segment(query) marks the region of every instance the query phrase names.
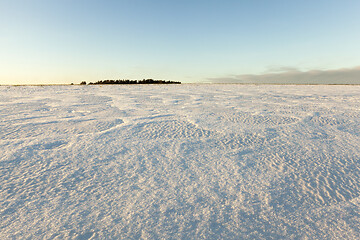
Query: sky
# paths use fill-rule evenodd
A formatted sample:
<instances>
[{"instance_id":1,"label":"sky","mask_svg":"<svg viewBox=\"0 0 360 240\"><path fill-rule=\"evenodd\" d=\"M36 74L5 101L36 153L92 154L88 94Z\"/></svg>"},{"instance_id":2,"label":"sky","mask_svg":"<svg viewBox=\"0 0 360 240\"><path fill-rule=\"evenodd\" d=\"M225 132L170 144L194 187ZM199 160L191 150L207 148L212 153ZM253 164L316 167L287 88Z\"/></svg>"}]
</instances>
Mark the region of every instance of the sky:
<instances>
[{"instance_id":1,"label":"sky","mask_svg":"<svg viewBox=\"0 0 360 240\"><path fill-rule=\"evenodd\" d=\"M139 79L148 78L179 81L186 83L218 82L247 83L360 83L360 1L356 0L224 0L19 0L0 0L0 84L61 84L78 83L82 81L93 82L106 79Z\"/></svg>"}]
</instances>

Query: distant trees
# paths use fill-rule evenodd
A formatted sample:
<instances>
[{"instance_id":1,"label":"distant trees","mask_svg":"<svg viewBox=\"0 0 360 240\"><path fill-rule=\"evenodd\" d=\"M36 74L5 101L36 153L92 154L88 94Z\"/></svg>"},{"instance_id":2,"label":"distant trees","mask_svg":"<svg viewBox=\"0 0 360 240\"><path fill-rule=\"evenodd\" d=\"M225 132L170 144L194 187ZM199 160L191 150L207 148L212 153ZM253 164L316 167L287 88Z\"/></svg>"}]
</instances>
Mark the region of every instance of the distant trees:
<instances>
[{"instance_id":1,"label":"distant trees","mask_svg":"<svg viewBox=\"0 0 360 240\"><path fill-rule=\"evenodd\" d=\"M86 85L86 81L83 81L79 84L82 85Z\"/></svg>"},{"instance_id":2,"label":"distant trees","mask_svg":"<svg viewBox=\"0 0 360 240\"><path fill-rule=\"evenodd\" d=\"M141 80L104 80L98 81L94 83L90 82L89 85L108 84L181 84L181 82L173 81L158 80L150 79L145 79ZM86 85L86 82L85 83Z\"/></svg>"}]
</instances>

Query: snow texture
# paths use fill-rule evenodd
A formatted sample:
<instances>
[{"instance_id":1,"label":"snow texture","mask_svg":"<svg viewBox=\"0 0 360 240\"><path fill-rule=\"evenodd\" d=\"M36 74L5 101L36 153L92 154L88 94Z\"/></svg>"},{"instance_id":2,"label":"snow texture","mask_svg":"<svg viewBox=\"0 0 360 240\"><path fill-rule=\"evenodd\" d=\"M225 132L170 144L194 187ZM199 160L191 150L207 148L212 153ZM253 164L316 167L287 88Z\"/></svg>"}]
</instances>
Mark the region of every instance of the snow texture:
<instances>
[{"instance_id":1,"label":"snow texture","mask_svg":"<svg viewBox=\"0 0 360 240\"><path fill-rule=\"evenodd\" d=\"M360 239L360 86L287 86L265 85L182 85L47 86L0 86L0 239Z\"/></svg>"}]
</instances>

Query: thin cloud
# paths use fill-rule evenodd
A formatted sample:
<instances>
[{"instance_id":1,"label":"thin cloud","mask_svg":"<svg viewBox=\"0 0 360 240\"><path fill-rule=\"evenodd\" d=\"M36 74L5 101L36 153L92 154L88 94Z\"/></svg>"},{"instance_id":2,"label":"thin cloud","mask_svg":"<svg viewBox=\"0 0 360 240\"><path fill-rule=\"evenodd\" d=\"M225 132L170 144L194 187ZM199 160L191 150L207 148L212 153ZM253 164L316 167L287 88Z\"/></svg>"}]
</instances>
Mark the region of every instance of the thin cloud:
<instances>
[{"instance_id":1,"label":"thin cloud","mask_svg":"<svg viewBox=\"0 0 360 240\"><path fill-rule=\"evenodd\" d=\"M237 75L225 77L213 78L209 78L207 79L213 83L243 83L266 84L360 84L360 66L352 68L347 68L332 70L322 70L300 71L298 69L286 67L279 68L276 70L282 72L275 72L261 74L257 75L251 74Z\"/></svg>"},{"instance_id":2,"label":"thin cloud","mask_svg":"<svg viewBox=\"0 0 360 240\"><path fill-rule=\"evenodd\" d=\"M266 72L267 73L272 73L289 72L297 72L301 71L297 68L289 66L269 66Z\"/></svg>"}]
</instances>

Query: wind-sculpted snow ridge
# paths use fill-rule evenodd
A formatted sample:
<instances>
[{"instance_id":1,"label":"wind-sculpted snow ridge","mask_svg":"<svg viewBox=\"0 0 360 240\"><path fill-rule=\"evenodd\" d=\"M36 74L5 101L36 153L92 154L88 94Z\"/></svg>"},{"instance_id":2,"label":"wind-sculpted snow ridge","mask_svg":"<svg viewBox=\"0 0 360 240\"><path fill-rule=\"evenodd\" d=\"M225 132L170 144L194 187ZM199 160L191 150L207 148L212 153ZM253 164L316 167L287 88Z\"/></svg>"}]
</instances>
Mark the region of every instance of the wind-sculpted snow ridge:
<instances>
[{"instance_id":1,"label":"wind-sculpted snow ridge","mask_svg":"<svg viewBox=\"0 0 360 240\"><path fill-rule=\"evenodd\" d=\"M180 85L55 86L35 87L0 87L0 239L360 239L360 86L188 85Z\"/></svg>"}]
</instances>

